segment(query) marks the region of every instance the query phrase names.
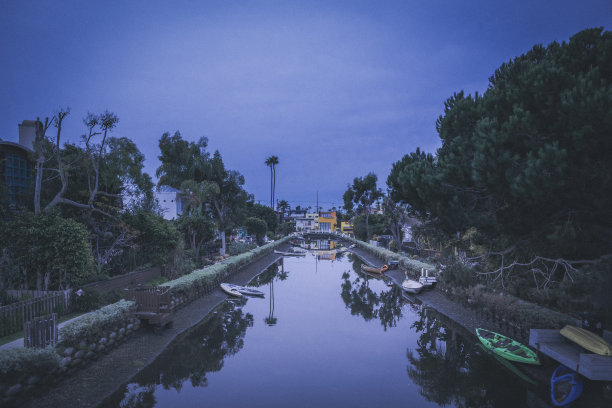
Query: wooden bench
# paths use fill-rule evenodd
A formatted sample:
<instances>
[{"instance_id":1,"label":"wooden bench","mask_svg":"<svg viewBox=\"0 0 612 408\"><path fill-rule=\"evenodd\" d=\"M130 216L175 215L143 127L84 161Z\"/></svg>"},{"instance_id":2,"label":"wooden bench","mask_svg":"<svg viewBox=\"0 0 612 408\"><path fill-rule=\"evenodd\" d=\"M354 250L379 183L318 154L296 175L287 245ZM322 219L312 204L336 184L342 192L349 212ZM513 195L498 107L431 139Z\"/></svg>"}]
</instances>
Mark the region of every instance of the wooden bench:
<instances>
[{"instance_id":1,"label":"wooden bench","mask_svg":"<svg viewBox=\"0 0 612 408\"><path fill-rule=\"evenodd\" d=\"M612 381L612 356L603 356L589 352L578 345L564 338L559 332L559 330L541 329L530 329L530 335L529 344L540 352L550 357L571 369L591 380ZM608 342L612 341L612 333L605 331L603 337Z\"/></svg>"},{"instance_id":2,"label":"wooden bench","mask_svg":"<svg viewBox=\"0 0 612 408\"><path fill-rule=\"evenodd\" d=\"M134 314L142 320L146 320L149 324L161 327L172 321L172 316L171 297L169 287L161 286L149 287L138 287L129 289L125 289L125 294L124 299L131 300L136 302L137 308Z\"/></svg>"}]
</instances>

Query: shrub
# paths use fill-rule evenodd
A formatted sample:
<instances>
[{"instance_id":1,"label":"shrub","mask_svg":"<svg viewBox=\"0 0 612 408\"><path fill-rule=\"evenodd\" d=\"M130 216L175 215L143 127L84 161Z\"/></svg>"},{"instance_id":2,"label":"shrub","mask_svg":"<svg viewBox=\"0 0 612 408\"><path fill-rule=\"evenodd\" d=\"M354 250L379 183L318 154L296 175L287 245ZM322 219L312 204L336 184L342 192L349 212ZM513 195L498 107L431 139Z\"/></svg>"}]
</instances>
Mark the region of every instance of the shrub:
<instances>
[{"instance_id":1,"label":"shrub","mask_svg":"<svg viewBox=\"0 0 612 408\"><path fill-rule=\"evenodd\" d=\"M400 265L404 268L416 272L420 272L421 269L432 270L432 271L436 269L434 265L416 260L391 251L387 249L371 245L363 241L350 237L345 237L343 238L351 242L373 254L377 257L385 261L385 262L390 259L399 261Z\"/></svg>"},{"instance_id":2,"label":"shrub","mask_svg":"<svg viewBox=\"0 0 612 408\"><path fill-rule=\"evenodd\" d=\"M238 241L234 241L228 245L227 251L229 255L234 256L248 251L256 247L252 244L247 243Z\"/></svg>"},{"instance_id":3,"label":"shrub","mask_svg":"<svg viewBox=\"0 0 612 408\"><path fill-rule=\"evenodd\" d=\"M466 287L474 285L474 278L471 269L467 266L459 262L456 262L452 264L445 267L442 272L442 277L445 283L455 286L462 287Z\"/></svg>"},{"instance_id":4,"label":"shrub","mask_svg":"<svg viewBox=\"0 0 612 408\"><path fill-rule=\"evenodd\" d=\"M12 348L0 350L0 383L12 383L21 379L21 378L33 375L39 375L51 372L59 368L60 357L52 346L43 349L31 348Z\"/></svg>"},{"instance_id":5,"label":"shrub","mask_svg":"<svg viewBox=\"0 0 612 408\"><path fill-rule=\"evenodd\" d=\"M97 338L106 331L114 327L127 321L132 311L135 310L135 303L132 301L119 300L118 302L108 305L90 313L81 316L71 321L61 328L59 333L60 341L65 345L76 345L82 340Z\"/></svg>"}]
</instances>

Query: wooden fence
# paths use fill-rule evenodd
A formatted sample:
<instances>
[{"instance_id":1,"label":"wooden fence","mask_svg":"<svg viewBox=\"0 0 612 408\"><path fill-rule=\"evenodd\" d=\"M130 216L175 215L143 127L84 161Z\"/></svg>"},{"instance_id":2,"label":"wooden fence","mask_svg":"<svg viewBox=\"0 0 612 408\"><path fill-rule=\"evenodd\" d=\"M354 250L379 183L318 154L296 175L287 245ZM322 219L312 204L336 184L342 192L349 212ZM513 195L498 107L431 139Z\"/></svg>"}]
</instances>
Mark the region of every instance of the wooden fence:
<instances>
[{"instance_id":1,"label":"wooden fence","mask_svg":"<svg viewBox=\"0 0 612 408\"><path fill-rule=\"evenodd\" d=\"M57 314L53 313L43 317L38 317L26 322L24 325L24 347L31 348L43 348L50 345L54 346L57 342L58 338L57 321Z\"/></svg>"},{"instance_id":2,"label":"wooden fence","mask_svg":"<svg viewBox=\"0 0 612 408\"><path fill-rule=\"evenodd\" d=\"M15 303L0 307L0 337L5 336L21 331L24 327L24 323L38 317L53 313L57 313L58 317L69 312L70 291L63 291L49 292L36 298Z\"/></svg>"}]
</instances>

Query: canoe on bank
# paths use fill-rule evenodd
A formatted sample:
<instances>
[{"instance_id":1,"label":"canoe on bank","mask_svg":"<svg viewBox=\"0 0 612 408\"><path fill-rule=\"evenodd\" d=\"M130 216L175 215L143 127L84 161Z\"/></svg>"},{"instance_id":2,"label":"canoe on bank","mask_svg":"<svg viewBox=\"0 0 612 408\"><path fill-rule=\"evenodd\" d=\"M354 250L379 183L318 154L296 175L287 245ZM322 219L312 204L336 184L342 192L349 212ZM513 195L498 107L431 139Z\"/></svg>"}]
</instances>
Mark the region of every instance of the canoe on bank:
<instances>
[{"instance_id":1,"label":"canoe on bank","mask_svg":"<svg viewBox=\"0 0 612 408\"><path fill-rule=\"evenodd\" d=\"M576 400L582 394L583 388L583 383L581 377L577 373L562 365L560 365L553 373L551 380L551 399L554 405L564 407Z\"/></svg>"},{"instance_id":2,"label":"canoe on bank","mask_svg":"<svg viewBox=\"0 0 612 408\"><path fill-rule=\"evenodd\" d=\"M381 274L388 270L388 266L387 265L383 265L381 268L377 268L373 267L363 264L361 264L361 270L367 272L378 274Z\"/></svg>"},{"instance_id":3,"label":"canoe on bank","mask_svg":"<svg viewBox=\"0 0 612 408\"><path fill-rule=\"evenodd\" d=\"M229 288L237 291L243 295L264 297L264 292L251 288L232 284L228 283L224 283L222 284Z\"/></svg>"},{"instance_id":4,"label":"canoe on bank","mask_svg":"<svg viewBox=\"0 0 612 408\"><path fill-rule=\"evenodd\" d=\"M529 364L539 365L540 361L535 352L526 346L506 336L481 328L477 328L476 331L477 336L484 346L497 354L509 360Z\"/></svg>"},{"instance_id":5,"label":"canoe on bank","mask_svg":"<svg viewBox=\"0 0 612 408\"><path fill-rule=\"evenodd\" d=\"M569 325L567 325L559 331L561 335L574 342L589 351L604 356L612 356L612 348L609 343L599 336L587 330Z\"/></svg>"},{"instance_id":6,"label":"canoe on bank","mask_svg":"<svg viewBox=\"0 0 612 408\"><path fill-rule=\"evenodd\" d=\"M221 283L220 286L223 291L228 294L232 296L238 297L242 297L242 295L240 292L235 289L231 288L227 283Z\"/></svg>"}]
</instances>

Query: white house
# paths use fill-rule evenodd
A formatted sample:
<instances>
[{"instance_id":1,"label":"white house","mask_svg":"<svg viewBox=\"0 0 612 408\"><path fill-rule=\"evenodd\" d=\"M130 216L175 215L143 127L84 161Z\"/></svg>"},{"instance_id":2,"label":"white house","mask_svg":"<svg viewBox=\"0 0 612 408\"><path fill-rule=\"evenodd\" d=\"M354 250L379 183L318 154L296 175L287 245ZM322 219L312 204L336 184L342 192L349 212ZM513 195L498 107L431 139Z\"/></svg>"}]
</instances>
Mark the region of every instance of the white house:
<instances>
[{"instance_id":1,"label":"white house","mask_svg":"<svg viewBox=\"0 0 612 408\"><path fill-rule=\"evenodd\" d=\"M183 208L183 204L179 194L181 191L172 187L164 185L159 187L154 193L156 199L165 219L170 220L178 218L182 214Z\"/></svg>"},{"instance_id":2,"label":"white house","mask_svg":"<svg viewBox=\"0 0 612 408\"><path fill-rule=\"evenodd\" d=\"M297 218L295 219L296 227L296 231L305 231L303 232L313 231L315 227L315 223L313 219L309 218Z\"/></svg>"}]
</instances>

